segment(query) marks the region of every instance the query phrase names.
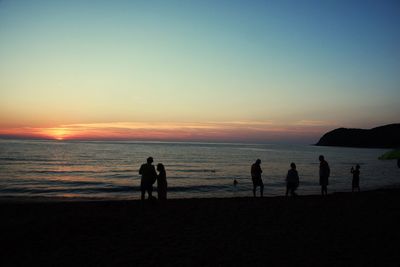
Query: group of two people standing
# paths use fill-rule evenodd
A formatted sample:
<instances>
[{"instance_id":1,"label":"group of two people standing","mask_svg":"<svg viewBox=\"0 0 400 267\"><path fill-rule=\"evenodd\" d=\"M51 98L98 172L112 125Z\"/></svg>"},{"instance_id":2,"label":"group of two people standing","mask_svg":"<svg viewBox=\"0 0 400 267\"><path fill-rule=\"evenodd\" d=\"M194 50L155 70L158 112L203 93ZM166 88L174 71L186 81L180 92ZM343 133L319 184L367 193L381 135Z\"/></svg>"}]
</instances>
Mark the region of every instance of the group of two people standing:
<instances>
[{"instance_id":1,"label":"group of two people standing","mask_svg":"<svg viewBox=\"0 0 400 267\"><path fill-rule=\"evenodd\" d=\"M323 155L322 155L318 157L320 162L319 173L320 177L321 193L323 195L327 195L327 187L329 183L330 170L328 162L325 160ZM360 166L358 163L355 168L351 167L350 173L352 174L352 191L353 193L356 189L359 193L360 191L360 184L359 186L360 178Z\"/></svg>"},{"instance_id":2,"label":"group of two people standing","mask_svg":"<svg viewBox=\"0 0 400 267\"><path fill-rule=\"evenodd\" d=\"M147 191L149 199L155 199L152 195L153 188L153 184L157 181L157 191L159 200L167 200L167 184L165 166L161 163L157 164L157 170L159 173L157 175L155 167L153 164L153 157L147 158L147 163L141 165L140 170L139 168L139 173L142 177L140 186L141 190L141 199L144 200L146 191Z\"/></svg>"},{"instance_id":3,"label":"group of two people standing","mask_svg":"<svg viewBox=\"0 0 400 267\"><path fill-rule=\"evenodd\" d=\"M321 186L321 195L327 195L327 187L329 183L330 170L328 162L325 160L323 155L320 155L319 158L320 163L319 170L319 183ZM288 172L286 178L286 197L290 193L292 196L296 195L295 191L299 185L299 176L296 167L295 162L290 164L291 169ZM263 195L264 185L261 177L262 171L260 164L261 164L261 160L257 159L255 163L251 167L251 174L253 185L253 196L256 197L256 191L257 187L260 187L260 192L261 198Z\"/></svg>"}]
</instances>

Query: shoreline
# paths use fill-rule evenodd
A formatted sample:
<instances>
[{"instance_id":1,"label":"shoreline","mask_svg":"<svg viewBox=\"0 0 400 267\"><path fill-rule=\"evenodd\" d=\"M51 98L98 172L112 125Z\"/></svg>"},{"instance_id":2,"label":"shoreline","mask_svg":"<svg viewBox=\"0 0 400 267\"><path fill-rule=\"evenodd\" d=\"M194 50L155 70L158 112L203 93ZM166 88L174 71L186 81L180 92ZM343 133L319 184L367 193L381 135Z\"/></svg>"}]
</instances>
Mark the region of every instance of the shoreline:
<instances>
[{"instance_id":1,"label":"shoreline","mask_svg":"<svg viewBox=\"0 0 400 267\"><path fill-rule=\"evenodd\" d=\"M128 198L115 198L93 197L73 197L31 196L0 196L0 203L26 203L49 202L67 202L65 203L74 202L137 202L135 201L142 202L137 196L141 193L136 191L136 197L132 199ZM349 191L336 191L328 194L328 196L346 195L348 194L352 195L363 194L382 192L400 191L400 183L392 186L387 186L375 188L353 193ZM216 197L188 197L168 198L167 201L201 200L216 199L248 199L246 198L254 199L254 197L250 195L253 193L250 191L248 196L238 196ZM287 198L285 195L267 195L263 197L264 199ZM302 195L298 194L296 198L308 197L320 197L320 194L306 194ZM256 199L260 198L257 194ZM155 191L155 197L157 194Z\"/></svg>"}]
</instances>

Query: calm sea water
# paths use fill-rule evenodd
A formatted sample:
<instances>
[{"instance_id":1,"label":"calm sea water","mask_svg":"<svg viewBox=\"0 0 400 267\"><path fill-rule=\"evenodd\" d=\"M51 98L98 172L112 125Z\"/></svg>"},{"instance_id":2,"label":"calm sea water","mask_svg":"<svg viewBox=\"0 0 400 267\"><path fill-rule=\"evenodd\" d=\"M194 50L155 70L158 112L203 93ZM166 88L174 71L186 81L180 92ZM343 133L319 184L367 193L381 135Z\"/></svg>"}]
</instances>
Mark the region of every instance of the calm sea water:
<instances>
[{"instance_id":1,"label":"calm sea water","mask_svg":"<svg viewBox=\"0 0 400 267\"><path fill-rule=\"evenodd\" d=\"M250 177L250 166L258 158L262 159L263 179L265 186L265 195L282 195L285 191L284 181L290 162L296 162L300 177L299 194L318 194L320 189L318 185L318 155L324 154L331 167L331 174L329 192L344 191L351 191L351 179L350 168L357 163L361 165L361 189L370 189L398 185L400 181L400 170L394 161L383 161L376 159L387 150L379 149L367 149L320 147L299 145L247 144L175 143L122 142L33 141L7 140L0 140L0 196L27 197L65 197L123 199L138 199L140 194L139 189L140 179L138 169L148 156L153 156L156 164L162 162L166 167L169 189L168 198L252 196L252 185ZM238 187L233 187L233 178L239 182Z\"/></svg>"}]
</instances>

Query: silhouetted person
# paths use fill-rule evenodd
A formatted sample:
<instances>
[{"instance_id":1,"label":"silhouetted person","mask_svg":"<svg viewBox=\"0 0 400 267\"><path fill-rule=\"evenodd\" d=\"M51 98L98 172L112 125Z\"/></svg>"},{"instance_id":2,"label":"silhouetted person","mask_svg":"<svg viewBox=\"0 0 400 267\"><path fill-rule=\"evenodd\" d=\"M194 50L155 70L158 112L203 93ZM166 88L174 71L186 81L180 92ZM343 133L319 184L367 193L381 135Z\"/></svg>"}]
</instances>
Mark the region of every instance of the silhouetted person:
<instances>
[{"instance_id":1,"label":"silhouetted person","mask_svg":"<svg viewBox=\"0 0 400 267\"><path fill-rule=\"evenodd\" d=\"M235 178L233 182L234 187L236 187L238 183L238 182Z\"/></svg>"},{"instance_id":2,"label":"silhouetted person","mask_svg":"<svg viewBox=\"0 0 400 267\"><path fill-rule=\"evenodd\" d=\"M161 163L160 162L157 166L157 170L159 173L157 177L157 187L158 199L161 200L166 200L167 198L167 184L166 173L164 165Z\"/></svg>"},{"instance_id":3,"label":"silhouetted person","mask_svg":"<svg viewBox=\"0 0 400 267\"><path fill-rule=\"evenodd\" d=\"M257 159L255 163L251 165L251 174L253 185L253 196L256 197L256 190L257 186L260 186L260 193L261 197L263 197L263 193L264 185L261 177L262 171L261 166L260 168L261 160L259 159Z\"/></svg>"},{"instance_id":4,"label":"silhouetted person","mask_svg":"<svg viewBox=\"0 0 400 267\"><path fill-rule=\"evenodd\" d=\"M297 195L295 192L295 191L299 185L299 177L298 172L297 172L295 163L290 163L291 169L288 171L286 179L286 196L288 196L289 191L290 193L291 196L295 196Z\"/></svg>"},{"instance_id":5,"label":"silhouetted person","mask_svg":"<svg viewBox=\"0 0 400 267\"><path fill-rule=\"evenodd\" d=\"M321 186L321 194L323 195L327 195L327 187L329 183L330 170L328 162L326 161L325 160L323 155L320 155L319 158L320 163L319 170L319 175L320 177L319 182Z\"/></svg>"},{"instance_id":6,"label":"silhouetted person","mask_svg":"<svg viewBox=\"0 0 400 267\"><path fill-rule=\"evenodd\" d=\"M357 189L359 193L360 191L359 181L360 175L360 166L361 165L357 164L355 170L352 166L351 171L352 175L353 173L352 186L352 192L354 192L356 188Z\"/></svg>"},{"instance_id":7,"label":"silhouetted person","mask_svg":"<svg viewBox=\"0 0 400 267\"><path fill-rule=\"evenodd\" d=\"M153 197L152 198L153 185L157 178L157 174L155 168L152 164L153 163L153 159L154 158L151 157L147 158L147 163L141 165L139 172L142 175L141 180L141 186L140 184L141 190L141 199L144 200L145 198L145 193L147 190L148 194L148 199L152 199Z\"/></svg>"}]
</instances>

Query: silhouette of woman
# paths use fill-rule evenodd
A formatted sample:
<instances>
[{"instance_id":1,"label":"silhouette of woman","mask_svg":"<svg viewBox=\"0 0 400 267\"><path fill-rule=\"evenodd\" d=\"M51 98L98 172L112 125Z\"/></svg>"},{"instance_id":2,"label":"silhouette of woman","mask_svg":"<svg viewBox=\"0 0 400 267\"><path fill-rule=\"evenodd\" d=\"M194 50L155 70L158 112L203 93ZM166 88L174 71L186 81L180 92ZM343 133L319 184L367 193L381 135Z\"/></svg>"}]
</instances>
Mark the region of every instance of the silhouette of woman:
<instances>
[{"instance_id":1,"label":"silhouette of woman","mask_svg":"<svg viewBox=\"0 0 400 267\"><path fill-rule=\"evenodd\" d=\"M161 200L166 200L167 198L167 186L166 173L164 165L161 163L160 162L157 166L157 170L159 173L157 177L157 185L158 199Z\"/></svg>"},{"instance_id":2,"label":"silhouette of woman","mask_svg":"<svg viewBox=\"0 0 400 267\"><path fill-rule=\"evenodd\" d=\"M295 190L296 190L299 184L299 177L298 172L297 172L295 163L290 163L291 169L288 171L286 179L286 197L290 191L291 196L296 196Z\"/></svg>"}]
</instances>

